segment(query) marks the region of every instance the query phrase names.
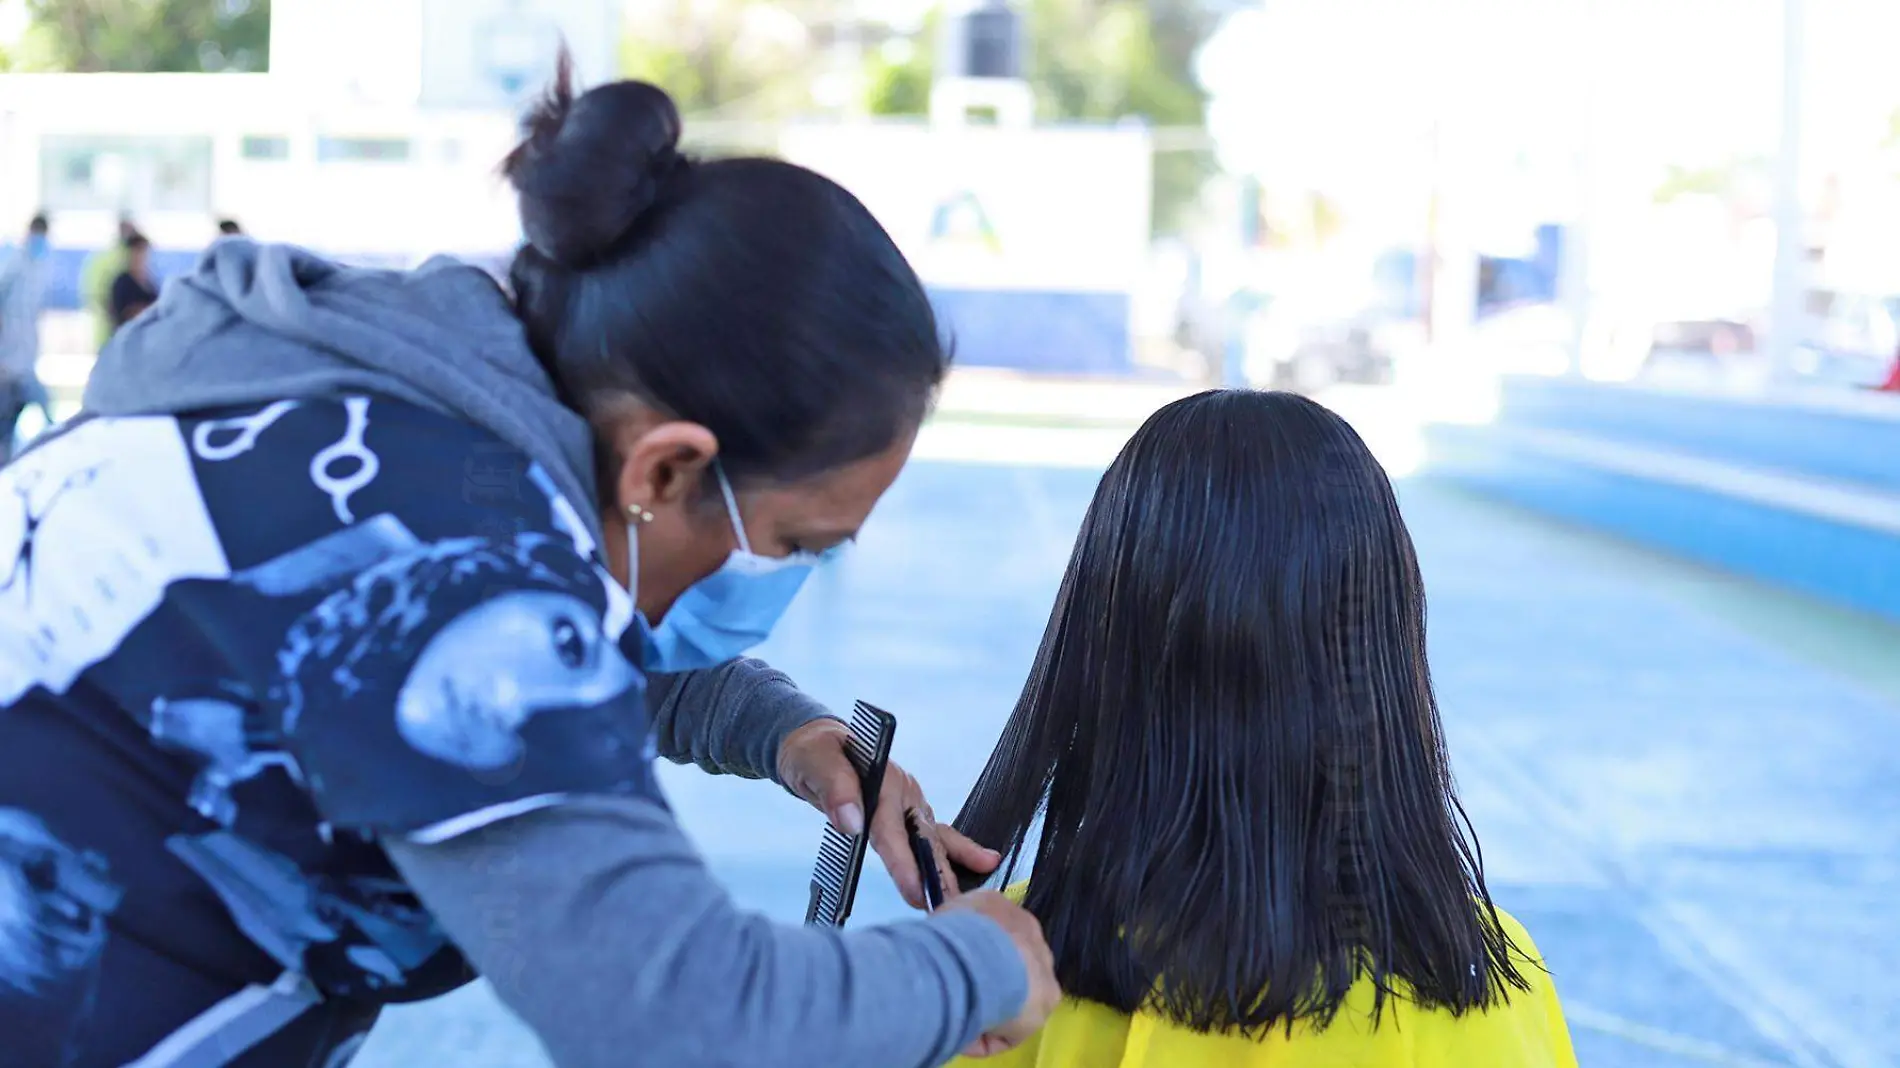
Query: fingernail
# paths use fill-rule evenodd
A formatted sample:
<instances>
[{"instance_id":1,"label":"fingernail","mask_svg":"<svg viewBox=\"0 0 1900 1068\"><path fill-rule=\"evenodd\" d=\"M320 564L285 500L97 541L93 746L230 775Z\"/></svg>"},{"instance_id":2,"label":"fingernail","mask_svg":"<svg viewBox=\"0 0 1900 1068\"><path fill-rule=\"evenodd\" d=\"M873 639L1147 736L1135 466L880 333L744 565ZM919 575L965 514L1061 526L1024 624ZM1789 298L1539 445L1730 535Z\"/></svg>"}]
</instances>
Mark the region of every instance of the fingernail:
<instances>
[{"instance_id":1,"label":"fingernail","mask_svg":"<svg viewBox=\"0 0 1900 1068\"><path fill-rule=\"evenodd\" d=\"M983 851L990 857L1000 860L1002 855L999 850L985 847Z\"/></svg>"},{"instance_id":2,"label":"fingernail","mask_svg":"<svg viewBox=\"0 0 1900 1068\"><path fill-rule=\"evenodd\" d=\"M857 803L847 803L838 810L838 820L843 830L847 833L853 835L863 834L864 821L862 809Z\"/></svg>"}]
</instances>

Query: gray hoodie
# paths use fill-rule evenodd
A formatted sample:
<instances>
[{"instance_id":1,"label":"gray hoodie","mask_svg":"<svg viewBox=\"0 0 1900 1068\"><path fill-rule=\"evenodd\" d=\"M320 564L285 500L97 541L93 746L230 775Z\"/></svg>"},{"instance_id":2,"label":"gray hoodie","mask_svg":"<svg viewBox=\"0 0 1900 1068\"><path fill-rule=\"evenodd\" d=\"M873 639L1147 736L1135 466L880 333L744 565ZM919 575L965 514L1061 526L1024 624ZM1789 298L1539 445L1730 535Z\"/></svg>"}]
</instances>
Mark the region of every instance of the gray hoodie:
<instances>
[{"instance_id":1,"label":"gray hoodie","mask_svg":"<svg viewBox=\"0 0 1900 1068\"><path fill-rule=\"evenodd\" d=\"M838 1068L940 1064L982 1031L1013 1017L1027 997L1027 973L1009 937L989 920L968 912L851 933L779 926L736 910L662 806L634 798L594 797L485 827L432 846L391 840L383 844L420 898L502 997L536 1032L561 1068L770 1064ZM99 416L165 413L361 390L395 397L483 427L543 465L599 537L591 433L584 419L559 401L498 284L474 267L437 257L411 273L345 268L301 250L228 237L212 247L190 274L168 281L156 306L119 332L101 354L85 394L85 410ZM663 756L746 777L771 777L783 735L824 712L785 678L757 661L741 660L710 672L651 679L649 702Z\"/></svg>"}]
</instances>

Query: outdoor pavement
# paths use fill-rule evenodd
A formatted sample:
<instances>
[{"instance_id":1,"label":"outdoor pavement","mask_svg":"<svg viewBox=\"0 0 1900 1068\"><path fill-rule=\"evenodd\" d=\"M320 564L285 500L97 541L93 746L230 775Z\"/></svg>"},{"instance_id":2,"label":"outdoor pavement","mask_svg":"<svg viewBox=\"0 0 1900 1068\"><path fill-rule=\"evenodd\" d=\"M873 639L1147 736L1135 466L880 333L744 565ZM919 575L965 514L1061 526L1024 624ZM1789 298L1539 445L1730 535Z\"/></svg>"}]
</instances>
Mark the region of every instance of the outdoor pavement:
<instances>
[{"instance_id":1,"label":"outdoor pavement","mask_svg":"<svg viewBox=\"0 0 1900 1068\"><path fill-rule=\"evenodd\" d=\"M1427 481L1405 480L1401 493L1428 581L1434 671L1464 800L1477 829L1496 900L1523 920L1548 957L1586 1068L1687 1068L1694 1065L1900 1067L1900 1011L1891 966L1900 950L1900 630L1580 533ZM1068 418L1065 430L998 415L951 397L852 555L810 586L763 655L839 710L861 696L900 715L895 755L924 781L939 812L953 812L979 770L1026 673L1081 515L1101 469L1127 432L1124 418ZM789 923L800 920L821 820L775 788L668 767L664 779L676 809L738 901ZM531 1037L479 985L432 1004L391 1010L357 1068L442 1064L486 1068L546 1065ZM869 872L853 924L897 918L904 909L879 872ZM1117 411L1085 398L1082 409Z\"/></svg>"}]
</instances>

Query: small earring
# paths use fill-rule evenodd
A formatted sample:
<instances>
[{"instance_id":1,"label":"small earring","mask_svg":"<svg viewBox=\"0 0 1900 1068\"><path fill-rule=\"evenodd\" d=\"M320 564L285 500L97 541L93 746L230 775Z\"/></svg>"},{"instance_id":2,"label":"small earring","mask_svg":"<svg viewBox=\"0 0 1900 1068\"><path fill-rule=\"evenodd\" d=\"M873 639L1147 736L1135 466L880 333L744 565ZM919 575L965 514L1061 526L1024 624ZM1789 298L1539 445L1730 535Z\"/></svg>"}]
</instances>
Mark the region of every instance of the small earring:
<instances>
[{"instance_id":1,"label":"small earring","mask_svg":"<svg viewBox=\"0 0 1900 1068\"><path fill-rule=\"evenodd\" d=\"M653 521L656 515L640 506L630 505L625 509L630 520L643 524Z\"/></svg>"}]
</instances>

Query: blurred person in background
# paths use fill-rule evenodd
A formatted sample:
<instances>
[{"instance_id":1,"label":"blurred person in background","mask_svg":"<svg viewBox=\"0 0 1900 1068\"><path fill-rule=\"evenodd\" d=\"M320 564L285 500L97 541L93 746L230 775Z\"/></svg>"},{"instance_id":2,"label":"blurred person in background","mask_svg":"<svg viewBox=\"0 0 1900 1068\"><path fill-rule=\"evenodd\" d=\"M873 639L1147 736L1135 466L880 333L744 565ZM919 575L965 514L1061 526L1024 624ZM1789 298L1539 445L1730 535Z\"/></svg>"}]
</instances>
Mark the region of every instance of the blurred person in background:
<instances>
[{"instance_id":1,"label":"blurred person in background","mask_svg":"<svg viewBox=\"0 0 1900 1068\"><path fill-rule=\"evenodd\" d=\"M118 327L111 310L111 293L114 282L126 268L128 243L140 233L130 216L121 216L117 224L116 239L106 247L94 252L82 263L80 275L80 290L86 306L94 321L96 347L102 347Z\"/></svg>"},{"instance_id":2,"label":"blurred person in background","mask_svg":"<svg viewBox=\"0 0 1900 1068\"><path fill-rule=\"evenodd\" d=\"M903 822L914 811L941 864L990 871L1001 857L934 823L917 781L893 764L867 828L846 726L745 651L767 637L806 576L852 538L901 468L948 365L937 322L920 280L863 204L817 173L772 159L688 160L674 103L655 86L618 81L573 98L566 67L506 164L526 234L505 290L480 269L440 257L408 272L349 269L290 247L222 239L100 355L79 418L0 470L0 495L27 515L0 616L0 1031L10 1063L98 1067L341 1065L359 1047L385 1004L435 997L482 975L563 1068L764 1064L818 1068L913 1068L1026 1039L1060 998L1039 929L1027 912L993 891L958 896L918 921L852 931L777 925L734 904L674 820L653 773L655 756L783 785L849 833L866 829L907 901L926 902Z\"/></svg>"},{"instance_id":3,"label":"blurred person in background","mask_svg":"<svg viewBox=\"0 0 1900 1068\"><path fill-rule=\"evenodd\" d=\"M968 835L1006 848L1005 882L1025 857L1034 860L1025 885L1011 889L1043 923L1066 999L1040 1034L993 1063L1044 1068L1334 1068L1574 1068L1576 1062L1558 1000L1527 931L1493 904L1452 780L1426 659L1425 600L1415 553L1386 474L1357 434L1334 413L1296 394L1222 390L1176 401L1148 419L1104 475L1087 513L1028 684L956 825Z\"/></svg>"},{"instance_id":4,"label":"blurred person in background","mask_svg":"<svg viewBox=\"0 0 1900 1068\"><path fill-rule=\"evenodd\" d=\"M219 219L217 225L219 236L235 236L243 234L243 230L238 222L229 218Z\"/></svg>"},{"instance_id":5,"label":"blurred person in background","mask_svg":"<svg viewBox=\"0 0 1900 1068\"><path fill-rule=\"evenodd\" d=\"M109 291L108 306L115 332L155 303L159 295L159 288L150 266L150 241L142 235L135 234L125 242L125 267L114 279Z\"/></svg>"},{"instance_id":6,"label":"blurred person in background","mask_svg":"<svg viewBox=\"0 0 1900 1068\"><path fill-rule=\"evenodd\" d=\"M48 218L40 213L30 220L23 243L0 267L0 463L10 456L20 416L29 408L37 406L51 423L50 403L36 371L40 352L40 319L44 306L45 278L50 247Z\"/></svg>"}]
</instances>

